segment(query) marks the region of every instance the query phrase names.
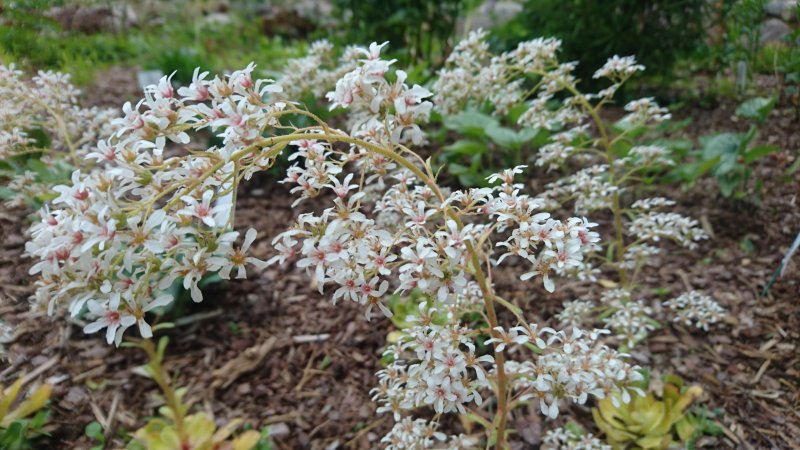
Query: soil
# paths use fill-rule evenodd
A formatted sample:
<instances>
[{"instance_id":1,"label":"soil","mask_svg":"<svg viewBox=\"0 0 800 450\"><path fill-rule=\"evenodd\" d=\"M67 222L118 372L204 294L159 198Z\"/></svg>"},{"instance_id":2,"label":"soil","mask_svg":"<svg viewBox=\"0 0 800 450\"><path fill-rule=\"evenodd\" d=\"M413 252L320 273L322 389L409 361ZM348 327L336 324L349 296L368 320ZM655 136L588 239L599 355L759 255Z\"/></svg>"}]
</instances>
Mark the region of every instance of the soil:
<instances>
[{"instance_id":1,"label":"soil","mask_svg":"<svg viewBox=\"0 0 800 450\"><path fill-rule=\"evenodd\" d=\"M668 255L645 269L642 284L659 292L643 289L637 293L657 307L658 301L693 288L712 295L730 314L707 334L668 322L634 350L633 359L659 373L674 373L705 390L701 400L713 412L724 433L699 442L705 448L781 449L800 448L800 254L765 293L765 288L800 229L800 172L783 175L800 154L800 138L792 111L778 109L760 129L760 141L781 146L781 152L759 161L755 173L764 183L761 202L724 200L712 180L705 180L690 189L660 185L661 194L677 200L679 212L698 218L713 237L694 252L669 247ZM172 330L163 332L170 338L165 365L176 375L176 385L189 387L188 398L222 422L238 417L256 427L271 426L277 449L370 449L390 427L392 418L377 416L368 391L377 383L374 375L390 324L389 320L365 320L361 309L343 301L334 307L302 271L287 265L252 274L247 280L213 285L207 290L204 303L189 305ZM140 350L109 347L96 336L84 336L79 321L53 319L29 310L27 300L35 286L27 271L32 262L22 258L29 211L0 209L0 315L14 329L5 362L0 363L0 383L5 384L23 372L54 384L47 449L90 448L90 441L83 434L85 425L95 420L106 426L111 448L120 447L120 430L135 431L159 406L155 384L134 371L145 361ZM271 256L270 240L300 213L283 187L266 176L253 180L239 195L238 227L259 229L254 255L265 259ZM582 297L596 298L596 286L560 279L556 294L548 294L537 284L521 283L514 267L494 273L496 286L503 296L522 307L530 320L555 325L553 317L564 301ZM569 406L554 423L529 410L515 412L511 422L520 433L514 437L514 448L537 448L544 431L571 417L588 427L592 425L588 407ZM731 119L736 103L722 103L712 110L685 108L675 118L693 117L693 122L680 132L693 139L713 131L745 131L749 124ZM447 428L460 429L459 424L447 422ZM601 216L591 218L606 226Z\"/></svg>"}]
</instances>

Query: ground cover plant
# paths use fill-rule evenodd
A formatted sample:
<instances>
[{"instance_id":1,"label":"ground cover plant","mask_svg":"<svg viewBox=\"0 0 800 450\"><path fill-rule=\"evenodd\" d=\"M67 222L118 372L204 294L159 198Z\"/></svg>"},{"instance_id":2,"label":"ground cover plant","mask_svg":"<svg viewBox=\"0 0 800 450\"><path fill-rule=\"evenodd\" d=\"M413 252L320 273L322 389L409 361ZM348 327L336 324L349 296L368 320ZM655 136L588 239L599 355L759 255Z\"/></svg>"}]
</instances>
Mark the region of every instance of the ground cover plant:
<instances>
[{"instance_id":1,"label":"ground cover plant","mask_svg":"<svg viewBox=\"0 0 800 450\"><path fill-rule=\"evenodd\" d=\"M309 43L307 54L263 73L256 62L224 73L193 67L189 78L169 72L136 99L105 109L83 107L68 77L50 71L31 74L3 65L2 175L9 212L0 221L11 240L3 248L4 258L25 256L26 264L3 263L3 329L8 358L1 371L4 410L12 411L0 431L17 448L273 448L730 448L791 445L796 418L796 307L789 302L797 285L788 239L797 233L791 193L798 181L792 138L775 141L772 120L781 104L767 96L734 107L741 122L731 131L692 141L720 124L683 134L694 126L650 97L620 99L622 87L647 69L632 56L612 55L592 71L592 85L577 78L578 63L561 60L561 40L545 37L524 41L508 52L492 52L486 31L465 33L431 80L387 55L391 42L341 46L322 40ZM729 208L754 208L765 218L758 229L750 217L731 227ZM28 400L18 399L21 387L36 380Z\"/></svg>"}]
</instances>

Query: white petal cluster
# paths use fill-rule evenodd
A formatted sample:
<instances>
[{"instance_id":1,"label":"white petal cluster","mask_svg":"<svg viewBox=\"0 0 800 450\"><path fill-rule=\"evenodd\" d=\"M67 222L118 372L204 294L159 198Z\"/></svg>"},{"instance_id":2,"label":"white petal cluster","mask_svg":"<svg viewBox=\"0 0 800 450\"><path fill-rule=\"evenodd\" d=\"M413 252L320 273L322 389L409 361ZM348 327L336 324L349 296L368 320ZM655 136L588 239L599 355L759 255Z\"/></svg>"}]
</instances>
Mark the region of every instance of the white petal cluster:
<instances>
[{"instance_id":1,"label":"white petal cluster","mask_svg":"<svg viewBox=\"0 0 800 450\"><path fill-rule=\"evenodd\" d=\"M434 95L425 88L416 84L411 87L404 83L408 75L402 70L396 70L396 80L390 83L386 77L392 64L397 60L384 60L380 58L381 50L388 42L382 44L372 43L368 49L356 49L361 58L356 68L342 76L336 83L335 90L329 92L325 95L331 104L331 109L342 107L350 110L349 121L352 135L379 144L394 144L409 142L420 144L423 139L423 134L417 123L427 121L433 104L425 99Z\"/></svg>"},{"instance_id":2,"label":"white petal cluster","mask_svg":"<svg viewBox=\"0 0 800 450\"><path fill-rule=\"evenodd\" d=\"M64 164L76 164L85 158L99 138L104 138L111 134L110 121L119 115L111 109L81 107L77 101L80 92L70 83L69 75L48 71L40 71L29 80L12 65L8 66L0 64L0 160L5 160L19 154L35 151L43 153L39 160L46 166L63 169ZM11 180L7 187L16 194L8 202L8 206L21 206L29 199L45 197L51 185L38 174L26 171ZM48 148L41 148L39 143L29 134L31 130L38 130L44 133L49 141Z\"/></svg>"},{"instance_id":3,"label":"white petal cluster","mask_svg":"<svg viewBox=\"0 0 800 450\"><path fill-rule=\"evenodd\" d=\"M658 242L662 239L670 239L681 245L690 249L694 249L698 247L698 241L708 239L708 235L703 229L699 227L697 221L673 212L660 212L650 211L637 216L630 224L628 230L630 234L636 236L638 240Z\"/></svg>"},{"instance_id":4,"label":"white petal cluster","mask_svg":"<svg viewBox=\"0 0 800 450\"><path fill-rule=\"evenodd\" d=\"M657 255L661 254L661 249L647 244L632 245L627 248L624 254L623 261L618 263L623 268L630 271L633 271L646 264L653 264Z\"/></svg>"},{"instance_id":5,"label":"white petal cluster","mask_svg":"<svg viewBox=\"0 0 800 450\"><path fill-rule=\"evenodd\" d=\"M627 347L631 348L638 342L642 341L650 332L656 328L656 322L652 319L653 309L646 305L643 300L635 300L626 299L626 300L618 302L612 308L613 313L609 316L604 318L603 322L608 329L612 330L616 337L624 342Z\"/></svg>"},{"instance_id":6,"label":"white petal cluster","mask_svg":"<svg viewBox=\"0 0 800 450\"><path fill-rule=\"evenodd\" d=\"M560 323L565 326L576 327L580 327L586 323L591 317L592 313L595 309L595 306L593 302L585 300L564 301L562 309L556 316Z\"/></svg>"},{"instance_id":7,"label":"white petal cluster","mask_svg":"<svg viewBox=\"0 0 800 450\"><path fill-rule=\"evenodd\" d=\"M669 158L669 154L668 150L660 146L651 145L632 147L629 153L632 158L634 158L635 164L642 166L671 166L675 164L673 160Z\"/></svg>"},{"instance_id":8,"label":"white petal cluster","mask_svg":"<svg viewBox=\"0 0 800 450\"><path fill-rule=\"evenodd\" d=\"M479 29L471 32L466 38L457 44L441 70L437 73L438 77L433 86L436 95L434 99L437 111L448 115L467 108L480 108L486 101L492 105L494 114L501 115L507 114L511 108L526 100L523 87L524 79L517 76L523 73L532 73L552 70L552 76L568 78L574 65L566 64L559 66L555 56L560 46L560 41L552 38L540 38L520 43L516 49L499 55L493 55L489 50L485 31ZM574 120L568 118L569 114L555 113L559 118L569 122ZM548 89L545 95L548 99L560 89ZM519 123L528 123L527 118Z\"/></svg>"},{"instance_id":9,"label":"white petal cluster","mask_svg":"<svg viewBox=\"0 0 800 450\"><path fill-rule=\"evenodd\" d=\"M544 436L542 449L547 450L612 450L612 447L596 437L591 433L586 433L579 435L570 430L559 427L555 429L547 431Z\"/></svg>"},{"instance_id":10,"label":"white petal cluster","mask_svg":"<svg viewBox=\"0 0 800 450\"><path fill-rule=\"evenodd\" d=\"M454 436L448 436L438 430L438 422L429 421L408 417L396 423L390 432L380 440L386 445L385 450L425 450L429 449L446 450L463 450L476 447L477 441L464 435Z\"/></svg>"},{"instance_id":11,"label":"white petal cluster","mask_svg":"<svg viewBox=\"0 0 800 450\"><path fill-rule=\"evenodd\" d=\"M560 401L567 400L583 405L590 397L603 398L613 393L621 393L621 398L626 402L630 400L630 384L643 379L638 366L631 365L624 360L627 356L599 343L600 335L609 334L609 330L596 330L589 332L573 327L570 331L558 331L548 328L537 329L536 324L517 327L514 342L518 344L530 342L541 350L541 354L533 361L506 361L505 370L514 391L520 393L520 401L537 400L542 413L551 418L558 417Z\"/></svg>"},{"instance_id":12,"label":"white petal cluster","mask_svg":"<svg viewBox=\"0 0 800 450\"><path fill-rule=\"evenodd\" d=\"M302 57L288 60L281 77L275 82L283 88L283 95L290 100L301 99L310 94L317 98L323 98L328 91L335 87L337 81L345 74L355 69L358 65L359 54L356 47L347 47L337 61L334 55L334 46L328 40L320 40L312 43L306 55Z\"/></svg>"},{"instance_id":13,"label":"white petal cluster","mask_svg":"<svg viewBox=\"0 0 800 450\"><path fill-rule=\"evenodd\" d=\"M694 326L708 332L709 325L719 322L724 318L726 311L712 298L697 291L689 291L679 296L664 303L668 307L676 314L673 321L682 323L688 326Z\"/></svg>"},{"instance_id":14,"label":"white petal cluster","mask_svg":"<svg viewBox=\"0 0 800 450\"><path fill-rule=\"evenodd\" d=\"M657 209L668 206L673 206L677 203L675 201L662 197L652 197L638 200L634 202L630 207L634 209L646 210Z\"/></svg>"},{"instance_id":15,"label":"white petal cluster","mask_svg":"<svg viewBox=\"0 0 800 450\"><path fill-rule=\"evenodd\" d=\"M195 71L192 84L176 91L167 77L145 90L145 98L134 106L127 102L123 108L124 116L112 121L113 131L86 156L97 161L96 169L75 170L70 184L53 188L57 195L50 207L41 210L41 222L33 225L26 251L38 260L29 273L40 275L33 303L53 313L57 304L66 305L73 316L81 314L87 304L90 321L86 333L106 329L108 342L120 343L125 329L137 323L140 334L148 338L152 334L144 313L173 301L168 289L178 279L196 302L203 299L198 284L205 274L217 272L223 277L245 277L245 265L263 266L263 262L247 254L256 234L250 229L241 245L235 244L239 233L229 229L232 225L231 183L268 166L274 157L254 154L247 147L260 137L263 129L277 123L274 116L285 104L270 101L269 95L279 89L266 80L252 81L253 64L228 76L205 80L208 74ZM181 146L190 143L189 130L199 130L208 128L222 139L223 147L166 156L164 150L168 141Z\"/></svg>"},{"instance_id":16,"label":"white petal cluster","mask_svg":"<svg viewBox=\"0 0 800 450\"><path fill-rule=\"evenodd\" d=\"M574 146L566 145L557 141L545 145L540 148L535 162L536 166L547 166L551 168L555 167L567 160L575 150Z\"/></svg>"},{"instance_id":17,"label":"white petal cluster","mask_svg":"<svg viewBox=\"0 0 800 450\"><path fill-rule=\"evenodd\" d=\"M493 364L494 360L490 355L476 356L475 347L467 329L454 325L435 325L432 318L436 310L420 304L420 317L413 319L421 324L404 331L400 346L387 348L387 354L393 356L393 362L385 369L378 372L379 386L373 390L373 399L379 403L378 413L393 413L397 421L403 413L422 407L430 407L437 413L466 412L465 405L472 403L480 406L483 400L480 391L489 387L482 363Z\"/></svg>"},{"instance_id":18,"label":"white petal cluster","mask_svg":"<svg viewBox=\"0 0 800 450\"><path fill-rule=\"evenodd\" d=\"M608 78L617 83L623 81L637 72L646 70L644 66L636 63L636 60L634 56L629 56L621 57L617 55L614 55L599 69L594 73L593 77L594 79L603 78Z\"/></svg>"},{"instance_id":19,"label":"white petal cluster","mask_svg":"<svg viewBox=\"0 0 800 450\"><path fill-rule=\"evenodd\" d=\"M598 249L599 235L590 229L598 225L583 218L573 217L563 222L551 218L549 213L536 211L543 205L539 201L519 192L519 186L513 183L514 176L522 171L525 165L488 177L489 182L502 182L493 189L498 197L489 197L485 203L486 213L491 217L495 217L500 229L510 230L510 236L504 241L498 242L497 246L505 248L506 252L498 258L497 263L512 255L527 259L532 266L530 271L523 274L520 279L525 280L541 275L546 290L553 292L556 286L549 276L551 271L560 271L567 272L583 267L584 254Z\"/></svg>"},{"instance_id":20,"label":"white petal cluster","mask_svg":"<svg viewBox=\"0 0 800 450\"><path fill-rule=\"evenodd\" d=\"M660 123L665 121L671 119L671 115L666 108L660 107L653 98L649 97L631 101L625 105L625 110L630 112L622 119L631 124Z\"/></svg>"},{"instance_id":21,"label":"white petal cluster","mask_svg":"<svg viewBox=\"0 0 800 450\"><path fill-rule=\"evenodd\" d=\"M574 199L576 213L584 214L592 211L611 208L612 193L621 193L624 189L611 183L608 179L608 165L602 164L587 167L547 185L548 190L542 193L543 197L555 199Z\"/></svg>"}]
</instances>

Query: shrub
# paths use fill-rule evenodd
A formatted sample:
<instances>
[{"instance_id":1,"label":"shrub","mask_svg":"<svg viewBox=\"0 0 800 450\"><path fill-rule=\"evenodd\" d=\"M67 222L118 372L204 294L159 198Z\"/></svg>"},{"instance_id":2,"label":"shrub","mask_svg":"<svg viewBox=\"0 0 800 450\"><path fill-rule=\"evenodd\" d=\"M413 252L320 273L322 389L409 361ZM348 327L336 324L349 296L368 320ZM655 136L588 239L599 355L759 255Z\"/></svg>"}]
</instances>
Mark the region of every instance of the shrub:
<instances>
[{"instance_id":1,"label":"shrub","mask_svg":"<svg viewBox=\"0 0 800 450\"><path fill-rule=\"evenodd\" d=\"M507 421L513 409L532 402L545 416L556 418L564 405L617 395L625 402L641 390L636 384L644 375L624 354L603 342L610 330L570 325L559 330L526 320L517 306L498 295L492 281L492 268L517 259L523 282L538 277L546 291L555 292L556 278L573 277L594 282L601 268L616 271L621 293L608 302L613 311L608 325L627 346L647 332L646 310L629 297L640 267L660 249L651 244L670 239L691 250L706 236L693 219L659 210L675 203L656 197L625 204L624 192L638 187L638 177L671 164L666 150L640 140L669 114L648 97L626 104L627 116L615 126L604 122L598 112L630 77L644 68L631 57L612 57L594 75L611 83L599 93L579 92L573 64L558 61L559 40L538 39L521 43L515 50L492 58L481 33L474 33L458 45L432 91L408 81L410 76L382 57L383 44L351 48L340 72L335 66L308 72L308 78L336 82L325 95L331 108L347 112L341 129L334 128L292 99L303 90L254 77L255 65L216 77L196 69L189 85L176 89L168 76L146 89L143 101L123 105L124 117L112 121L113 131L98 143L97 164L78 168L32 228L26 251L38 260L30 272L41 275L33 300L36 307L87 318L86 333L104 332L108 344L118 344L134 329L145 339L153 337L151 311L176 301L169 287L179 281L197 303L204 299L199 284L206 274L217 273L222 279L241 278L270 264L292 263L306 272L333 301L361 304L366 318L393 316L390 289L402 296L416 296L412 315L395 301L403 328L384 352L386 367L377 373L378 385L372 391L378 412L392 415L395 424L382 440L388 449L419 448L441 443L458 449L485 444L505 450L508 440ZM530 129L548 129L550 141L537 158L538 165L559 166L569 157L588 166L548 187L548 192L534 198L515 179L527 169L522 164L489 175L483 188L451 189L441 185L433 166L412 150L425 142L424 126L435 107L444 115L454 116L479 104L501 115L518 102L525 106L518 123ZM235 231L236 189L257 173L273 168L281 153L292 163L282 181L296 197L295 208L318 196L328 207L303 213L272 241L276 255L265 262L249 254L258 230ZM445 414L459 414L483 427L483 435L446 434L438 430ZM582 215L600 210L611 211L614 234L603 249L595 224ZM578 216L557 219L543 209L560 201L572 202ZM520 144L526 141L518 133L496 127L492 140ZM296 68L311 69L326 57L322 43ZM173 426L163 421L140 433L143 440ZM695 297L675 299L676 310L707 301ZM708 324L709 318L684 311L683 319ZM298 115L309 119L302 127L294 123ZM218 138L209 145L205 140L208 131ZM491 345L493 354L479 351Z\"/></svg>"},{"instance_id":2,"label":"shrub","mask_svg":"<svg viewBox=\"0 0 800 450\"><path fill-rule=\"evenodd\" d=\"M703 0L680 1L664 0L651 1L625 0L598 1L592 0L526 0L522 12L511 21L495 30L501 47L510 48L519 42L542 36L551 36L561 39L564 44L563 53L565 61L581 61L575 75L592 85L591 78L594 68L601 66L609 54L633 55L654 74L668 74L678 59L689 55L702 45L706 32L709 3Z\"/></svg>"},{"instance_id":3,"label":"shrub","mask_svg":"<svg viewBox=\"0 0 800 450\"><path fill-rule=\"evenodd\" d=\"M335 9L341 21L346 24L345 41L350 42L390 41L395 46L393 50L408 64L431 60L446 55L449 49L448 41L454 34L459 15L469 4L469 0L444 0L438 1L420 0L334 0Z\"/></svg>"}]
</instances>

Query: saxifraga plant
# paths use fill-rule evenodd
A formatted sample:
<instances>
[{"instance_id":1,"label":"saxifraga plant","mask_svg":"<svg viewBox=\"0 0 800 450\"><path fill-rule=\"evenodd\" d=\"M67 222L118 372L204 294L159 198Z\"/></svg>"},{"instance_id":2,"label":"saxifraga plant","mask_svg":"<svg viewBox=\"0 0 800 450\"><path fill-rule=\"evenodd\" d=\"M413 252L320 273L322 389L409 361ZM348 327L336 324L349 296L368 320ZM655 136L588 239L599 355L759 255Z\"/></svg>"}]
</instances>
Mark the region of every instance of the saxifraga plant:
<instances>
[{"instance_id":1,"label":"saxifraga plant","mask_svg":"<svg viewBox=\"0 0 800 450\"><path fill-rule=\"evenodd\" d=\"M614 97L624 83L645 68L632 57L612 56L592 77L611 84L595 93L584 93L579 88L575 62L562 63L558 57L562 42L553 38L542 38L522 43L513 51L497 55L490 52L484 31L477 30L457 45L434 84L436 108L443 115L453 114L465 108L487 108L500 117L521 105L525 108L517 123L524 129L547 129L550 133L549 142L540 148L534 164L549 169L569 169L577 164L581 168L550 184L538 199L547 208L554 209L565 204L572 204L577 214L589 214L604 210L611 213L611 234L602 251L593 252L580 264L557 268L557 273L573 275L584 281L597 282L604 269L616 272L617 279L610 284L615 288L600 295L600 307L590 300L568 302L559 317L564 324L587 325L598 317L630 348L659 324L651 316L653 311L644 301L631 298L643 265L662 252L661 241L672 241L689 249L698 248L698 242L708 237L697 221L674 212L662 211L676 203L663 197L639 198L645 179L662 173L674 163L669 149L659 144L653 135L657 125L669 119L671 115L650 97L631 101L624 105L627 115L614 124L604 120L600 110L614 101ZM721 310L717 305L708 324L721 319Z\"/></svg>"},{"instance_id":2,"label":"saxifraga plant","mask_svg":"<svg viewBox=\"0 0 800 450\"><path fill-rule=\"evenodd\" d=\"M484 426L486 445L509 449L507 422L512 408L534 401L547 416L556 417L566 401L585 403L590 397L603 398L615 394L627 402L641 375L623 354L599 342L606 330L555 329L528 322L516 307L495 292L490 267L516 256L524 263L523 281L540 276L547 291L554 291L553 271L581 267L586 255L597 250L598 235L583 216L557 220L539 209L544 202L522 193L514 178L525 170L522 165L488 177L492 187L451 191L439 185L431 166L409 148L425 138L419 124L429 118L431 92L419 85L407 86L404 71L391 72L392 61L381 59L382 45L373 44L361 50L357 66L342 76L327 97L333 107L349 110L349 132L335 129L282 96L280 86L268 80L253 80L253 66L211 79L197 70L190 86L175 90L167 77L146 89L144 100L123 106L124 117L113 121L115 131L88 156L97 161L96 169L74 172L72 184L54 188L59 195L32 230L27 252L39 260L30 271L40 275L33 301L38 308L88 315L87 334L104 330L108 343L120 343L126 330L136 325L143 338L153 336L146 312L174 301L166 289L180 278L196 302L204 299L197 284L204 274L217 271L223 279L246 277L246 270L291 261L311 275L322 293L328 287L334 301L351 301L364 306L367 320L374 314L392 315L386 304L391 286L400 294L415 290L428 298L399 342L386 350L393 362L378 373L379 385L373 392L380 412L392 413L396 424L382 440L388 449L429 447L437 443L459 448L479 446L480 436L447 436L437 429L443 414L459 413ZM272 242L279 254L266 263L247 254L258 232L248 229L241 245L234 229L236 188L256 173L270 168L284 151L294 163L283 180L302 201L326 193L330 206L320 213L304 213ZM177 151L200 138L197 133L209 128L223 143L209 148ZM547 42L533 41L529 52L510 56L533 63L548 50ZM459 321L461 311L477 311L489 328L471 329ZM494 355L476 353L475 339L489 333ZM308 116L314 125L296 128L286 118ZM421 408L432 408L435 414L431 420L414 417ZM430 319L437 311L449 312L443 325ZM508 253L494 259L493 248L502 247ZM166 152L168 140L178 148ZM482 402L489 391L494 401Z\"/></svg>"}]
</instances>

